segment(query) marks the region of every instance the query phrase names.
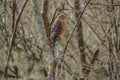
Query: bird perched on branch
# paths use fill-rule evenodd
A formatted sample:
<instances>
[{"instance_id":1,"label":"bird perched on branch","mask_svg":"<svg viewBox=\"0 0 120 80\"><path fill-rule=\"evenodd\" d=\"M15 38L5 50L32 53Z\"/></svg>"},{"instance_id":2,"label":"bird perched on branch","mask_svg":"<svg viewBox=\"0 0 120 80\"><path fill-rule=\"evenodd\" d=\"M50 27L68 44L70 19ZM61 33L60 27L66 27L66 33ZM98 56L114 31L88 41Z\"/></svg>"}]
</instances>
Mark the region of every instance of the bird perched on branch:
<instances>
[{"instance_id":1,"label":"bird perched on branch","mask_svg":"<svg viewBox=\"0 0 120 80\"><path fill-rule=\"evenodd\" d=\"M63 36L66 29L66 26L65 15L62 14L58 16L58 17L53 24L52 28L51 26L51 31L50 38L52 42L52 43L55 47L55 42L61 40Z\"/></svg>"}]
</instances>

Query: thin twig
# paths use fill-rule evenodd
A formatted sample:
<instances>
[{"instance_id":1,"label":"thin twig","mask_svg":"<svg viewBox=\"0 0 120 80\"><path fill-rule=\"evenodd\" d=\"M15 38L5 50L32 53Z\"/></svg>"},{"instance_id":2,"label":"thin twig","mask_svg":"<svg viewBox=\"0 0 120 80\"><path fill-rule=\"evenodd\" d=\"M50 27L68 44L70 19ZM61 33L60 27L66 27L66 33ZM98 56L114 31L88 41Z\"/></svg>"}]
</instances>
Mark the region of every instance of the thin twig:
<instances>
[{"instance_id":1,"label":"thin twig","mask_svg":"<svg viewBox=\"0 0 120 80\"><path fill-rule=\"evenodd\" d=\"M97 33L87 21L83 18L82 17L83 20L90 28L95 34L101 43L101 45L102 45L108 50L110 49L104 44L105 42L105 40L101 39L101 38ZM118 62L118 59L116 55L112 52L111 52L113 56L114 56L116 61Z\"/></svg>"},{"instance_id":2,"label":"thin twig","mask_svg":"<svg viewBox=\"0 0 120 80\"><path fill-rule=\"evenodd\" d=\"M50 27L52 25L55 19L57 11L58 11L58 9L57 7L54 13L53 17L50 23Z\"/></svg>"},{"instance_id":3,"label":"thin twig","mask_svg":"<svg viewBox=\"0 0 120 80\"><path fill-rule=\"evenodd\" d=\"M103 41L104 42L101 38L93 28L85 19L85 18L82 17L82 19L90 28L95 34L99 39L103 45Z\"/></svg>"},{"instance_id":4,"label":"thin twig","mask_svg":"<svg viewBox=\"0 0 120 80\"><path fill-rule=\"evenodd\" d=\"M74 7L71 6L68 0L67 1L67 3L69 7L73 10L74 10Z\"/></svg>"},{"instance_id":5,"label":"thin twig","mask_svg":"<svg viewBox=\"0 0 120 80\"><path fill-rule=\"evenodd\" d=\"M15 10L16 0L12 0L12 33L14 29L15 19Z\"/></svg>"},{"instance_id":6,"label":"thin twig","mask_svg":"<svg viewBox=\"0 0 120 80\"><path fill-rule=\"evenodd\" d=\"M105 35L105 37L108 35L106 34L102 24L98 18L96 14L96 13L95 9L94 12L91 7L91 6L88 5L88 6L90 9L92 13L98 22L101 28Z\"/></svg>"},{"instance_id":7,"label":"thin twig","mask_svg":"<svg viewBox=\"0 0 120 80\"><path fill-rule=\"evenodd\" d=\"M102 6L100 5L107 6L120 6L120 4L108 4L96 3L88 3L91 5L98 5Z\"/></svg>"},{"instance_id":8,"label":"thin twig","mask_svg":"<svg viewBox=\"0 0 120 80\"><path fill-rule=\"evenodd\" d=\"M99 51L99 48L98 48L95 53L91 61L91 63L88 67L88 68L85 73L83 78L79 79L82 80L87 80L88 77L90 73L92 68L91 67L95 62L97 60L99 53L100 49Z\"/></svg>"}]
</instances>

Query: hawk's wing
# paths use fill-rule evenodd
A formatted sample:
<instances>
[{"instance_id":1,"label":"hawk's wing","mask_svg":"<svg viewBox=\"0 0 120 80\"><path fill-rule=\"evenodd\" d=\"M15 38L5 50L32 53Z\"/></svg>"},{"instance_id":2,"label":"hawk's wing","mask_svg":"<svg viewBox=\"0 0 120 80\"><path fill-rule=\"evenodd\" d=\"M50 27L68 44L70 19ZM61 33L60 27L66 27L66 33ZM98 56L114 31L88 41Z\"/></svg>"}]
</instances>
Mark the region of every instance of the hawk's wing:
<instances>
[{"instance_id":1,"label":"hawk's wing","mask_svg":"<svg viewBox=\"0 0 120 80\"><path fill-rule=\"evenodd\" d=\"M51 32L52 40L56 41L56 40L60 33L62 28L62 24L60 20L59 19L51 29Z\"/></svg>"},{"instance_id":2,"label":"hawk's wing","mask_svg":"<svg viewBox=\"0 0 120 80\"><path fill-rule=\"evenodd\" d=\"M62 27L62 23L59 21L57 21L56 30L55 28L54 34L54 38L57 38L59 35L61 31Z\"/></svg>"}]
</instances>

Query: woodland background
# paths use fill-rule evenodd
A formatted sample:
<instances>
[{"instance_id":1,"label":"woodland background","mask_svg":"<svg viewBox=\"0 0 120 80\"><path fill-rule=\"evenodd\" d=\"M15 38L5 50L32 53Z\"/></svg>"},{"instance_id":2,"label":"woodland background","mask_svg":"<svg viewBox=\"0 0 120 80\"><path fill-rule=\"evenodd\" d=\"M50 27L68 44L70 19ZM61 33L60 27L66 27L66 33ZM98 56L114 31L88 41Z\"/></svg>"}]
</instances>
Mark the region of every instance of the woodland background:
<instances>
[{"instance_id":1,"label":"woodland background","mask_svg":"<svg viewBox=\"0 0 120 80\"><path fill-rule=\"evenodd\" d=\"M94 80L120 80L120 0L0 0L0 80L38 80ZM61 50L59 53L63 54L65 56L61 59L60 66L56 66L57 62L53 59L51 63L48 58L51 54L50 53L51 49L50 40L49 35L50 37L50 28L58 15L62 13L66 15L67 28L64 37L59 43ZM57 73L59 76L56 77ZM58 71L55 70L58 68ZM50 72L50 75L47 73ZM52 70L52 72L49 71Z\"/></svg>"}]
</instances>

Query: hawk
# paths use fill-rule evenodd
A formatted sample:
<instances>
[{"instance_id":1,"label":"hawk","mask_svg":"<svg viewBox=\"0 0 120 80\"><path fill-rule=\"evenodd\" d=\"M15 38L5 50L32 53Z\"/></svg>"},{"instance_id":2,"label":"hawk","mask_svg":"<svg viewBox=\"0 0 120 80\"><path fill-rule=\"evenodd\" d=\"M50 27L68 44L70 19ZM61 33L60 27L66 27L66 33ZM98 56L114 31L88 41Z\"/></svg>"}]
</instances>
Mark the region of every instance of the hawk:
<instances>
[{"instance_id":1,"label":"hawk","mask_svg":"<svg viewBox=\"0 0 120 80\"><path fill-rule=\"evenodd\" d=\"M52 42L52 43L55 47L55 42L61 40L63 36L66 29L66 25L65 16L62 14L58 16L58 17L53 24L52 28L51 26L51 31L50 38Z\"/></svg>"}]
</instances>

